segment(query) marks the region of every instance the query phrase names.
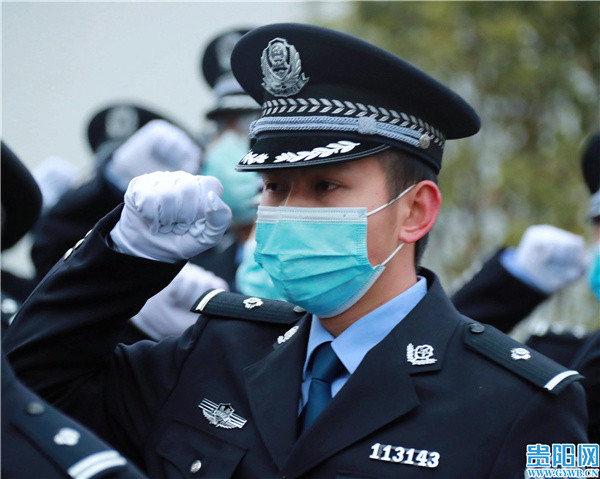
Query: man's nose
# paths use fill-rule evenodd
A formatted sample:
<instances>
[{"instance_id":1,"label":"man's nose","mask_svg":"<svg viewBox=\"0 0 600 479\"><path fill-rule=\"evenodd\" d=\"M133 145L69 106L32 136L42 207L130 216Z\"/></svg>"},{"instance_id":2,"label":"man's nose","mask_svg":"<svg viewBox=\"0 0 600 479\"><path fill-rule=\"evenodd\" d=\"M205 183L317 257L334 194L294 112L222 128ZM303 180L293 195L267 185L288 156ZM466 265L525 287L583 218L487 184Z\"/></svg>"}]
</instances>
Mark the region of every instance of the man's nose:
<instances>
[{"instance_id":1,"label":"man's nose","mask_svg":"<svg viewBox=\"0 0 600 479\"><path fill-rule=\"evenodd\" d=\"M315 198L308 189L303 187L300 185L297 186L295 184L289 191L285 201L284 206L291 207L312 207L317 206L315 202Z\"/></svg>"}]
</instances>

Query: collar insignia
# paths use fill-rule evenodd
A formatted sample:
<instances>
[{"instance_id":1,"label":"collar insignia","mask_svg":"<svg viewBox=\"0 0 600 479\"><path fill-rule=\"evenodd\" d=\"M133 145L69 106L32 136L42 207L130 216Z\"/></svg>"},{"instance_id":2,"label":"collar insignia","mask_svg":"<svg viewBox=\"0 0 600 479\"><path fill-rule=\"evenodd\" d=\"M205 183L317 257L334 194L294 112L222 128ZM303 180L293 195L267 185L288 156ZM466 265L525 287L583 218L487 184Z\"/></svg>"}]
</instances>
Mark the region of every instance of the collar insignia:
<instances>
[{"instance_id":1,"label":"collar insignia","mask_svg":"<svg viewBox=\"0 0 600 479\"><path fill-rule=\"evenodd\" d=\"M243 303L246 309L253 309L253 308L262 306L264 304L262 300L259 298L255 297L251 297L244 300Z\"/></svg>"},{"instance_id":2,"label":"collar insignia","mask_svg":"<svg viewBox=\"0 0 600 479\"><path fill-rule=\"evenodd\" d=\"M203 399L201 403L198 405L202 410L205 417L212 426L228 429L241 428L246 424L247 420L234 413L235 409L228 403L215 403L207 399Z\"/></svg>"},{"instance_id":3,"label":"collar insignia","mask_svg":"<svg viewBox=\"0 0 600 479\"><path fill-rule=\"evenodd\" d=\"M531 354L530 353L527 349L523 348L514 348L510 350L511 354L511 358L514 360L527 360L531 358Z\"/></svg>"},{"instance_id":4,"label":"collar insignia","mask_svg":"<svg viewBox=\"0 0 600 479\"><path fill-rule=\"evenodd\" d=\"M432 357L434 353L434 348L430 345L421 345L414 347L412 343L409 343L407 347L407 361L415 366L433 364L438 360Z\"/></svg>"},{"instance_id":5,"label":"collar insignia","mask_svg":"<svg viewBox=\"0 0 600 479\"><path fill-rule=\"evenodd\" d=\"M299 54L294 46L289 44L286 39L276 38L269 42L267 47L263 51L261 58L261 67L263 75L263 81L262 85L268 92L277 97L286 97L297 94L309 80L301 70L301 62Z\"/></svg>"},{"instance_id":6,"label":"collar insignia","mask_svg":"<svg viewBox=\"0 0 600 479\"><path fill-rule=\"evenodd\" d=\"M277 344L281 344L285 342L291 338L298 330L300 326L294 326L283 335L278 337L277 340Z\"/></svg>"}]
</instances>

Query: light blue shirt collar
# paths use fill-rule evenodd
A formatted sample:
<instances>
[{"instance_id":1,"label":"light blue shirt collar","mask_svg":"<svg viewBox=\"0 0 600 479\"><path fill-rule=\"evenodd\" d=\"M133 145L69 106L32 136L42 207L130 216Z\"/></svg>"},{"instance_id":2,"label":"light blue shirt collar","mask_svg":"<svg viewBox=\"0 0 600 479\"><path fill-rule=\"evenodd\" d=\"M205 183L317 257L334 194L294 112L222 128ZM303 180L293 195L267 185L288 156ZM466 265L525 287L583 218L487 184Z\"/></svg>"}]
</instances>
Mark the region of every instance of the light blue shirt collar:
<instances>
[{"instance_id":1,"label":"light blue shirt collar","mask_svg":"<svg viewBox=\"0 0 600 479\"><path fill-rule=\"evenodd\" d=\"M419 276L417 283L399 295L355 322L335 339L322 325L318 318L314 314L312 317L306 356L303 372L303 404L307 398L310 379L307 375L307 369L310 357L316 348L324 342L331 341L333 349L349 373L332 384L332 395L336 394L350 376L358 367L367 353L371 349L386 337L422 299L427 294L427 283L425 278Z\"/></svg>"}]
</instances>

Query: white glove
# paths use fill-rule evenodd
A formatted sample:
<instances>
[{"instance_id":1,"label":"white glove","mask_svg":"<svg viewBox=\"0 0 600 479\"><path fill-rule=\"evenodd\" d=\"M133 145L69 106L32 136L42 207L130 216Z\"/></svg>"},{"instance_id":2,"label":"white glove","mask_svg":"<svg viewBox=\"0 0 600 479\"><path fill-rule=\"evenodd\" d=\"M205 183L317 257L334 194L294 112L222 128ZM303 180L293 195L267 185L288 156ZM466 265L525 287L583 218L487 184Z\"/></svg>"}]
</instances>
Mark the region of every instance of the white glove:
<instances>
[{"instance_id":1,"label":"white glove","mask_svg":"<svg viewBox=\"0 0 600 479\"><path fill-rule=\"evenodd\" d=\"M106 169L105 175L108 180L123 191L134 177L157 171L176 171L180 170L195 174L199 172L201 157L201 149L186 133L179 128L163 120L153 120L136 132L121 146L114 153Z\"/></svg>"},{"instance_id":2,"label":"white glove","mask_svg":"<svg viewBox=\"0 0 600 479\"><path fill-rule=\"evenodd\" d=\"M58 157L49 157L44 160L34 169L32 173L42 193L43 205L44 210L51 208L63 194L74 186L79 175L79 171L77 167L66 161Z\"/></svg>"},{"instance_id":3,"label":"white glove","mask_svg":"<svg viewBox=\"0 0 600 479\"><path fill-rule=\"evenodd\" d=\"M563 288L583 275L586 269L587 259L584 239L577 235L549 225L536 225L528 228L525 232L515 253L514 260L514 266L526 274L539 288L548 293L553 293Z\"/></svg>"},{"instance_id":4,"label":"white glove","mask_svg":"<svg viewBox=\"0 0 600 479\"><path fill-rule=\"evenodd\" d=\"M191 264L186 264L180 272L167 287L149 299L139 313L131 319L138 328L155 340L160 340L166 337L179 335L199 318L197 313L190 312L190 308L205 290L218 288L228 290L228 285L224 280L198 266Z\"/></svg>"},{"instance_id":5,"label":"white glove","mask_svg":"<svg viewBox=\"0 0 600 479\"><path fill-rule=\"evenodd\" d=\"M220 198L224 188L216 178L208 176L196 176L183 172L155 172L132 179L123 199L125 204L120 219L110 234L117 250L122 253L164 262L175 262L188 259L210 248L219 242L231 221L231 210Z\"/></svg>"}]
</instances>

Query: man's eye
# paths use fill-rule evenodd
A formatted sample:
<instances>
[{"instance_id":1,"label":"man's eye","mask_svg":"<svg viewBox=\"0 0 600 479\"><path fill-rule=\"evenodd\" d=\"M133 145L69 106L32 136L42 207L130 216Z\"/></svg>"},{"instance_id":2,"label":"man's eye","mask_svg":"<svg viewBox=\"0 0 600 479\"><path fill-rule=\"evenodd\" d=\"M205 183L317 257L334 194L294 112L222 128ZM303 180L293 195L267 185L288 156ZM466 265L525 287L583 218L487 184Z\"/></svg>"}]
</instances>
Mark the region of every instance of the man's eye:
<instances>
[{"instance_id":1,"label":"man's eye","mask_svg":"<svg viewBox=\"0 0 600 479\"><path fill-rule=\"evenodd\" d=\"M321 191L327 191L335 189L339 185L335 185L337 184L326 181L321 181L316 184L316 190Z\"/></svg>"},{"instance_id":2,"label":"man's eye","mask_svg":"<svg viewBox=\"0 0 600 479\"><path fill-rule=\"evenodd\" d=\"M276 192L279 191L283 191L284 188L282 184L273 182L265 182L264 187L265 190Z\"/></svg>"}]
</instances>

